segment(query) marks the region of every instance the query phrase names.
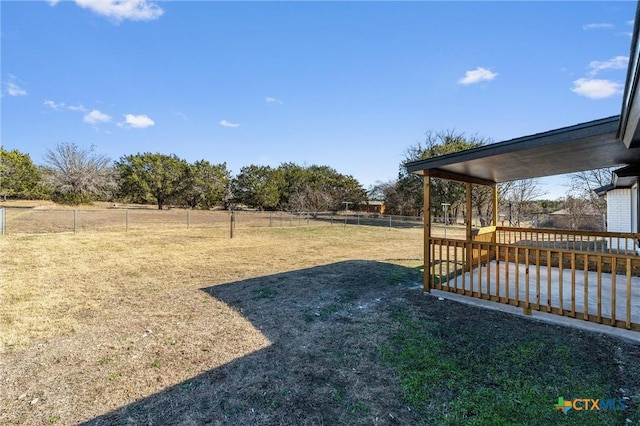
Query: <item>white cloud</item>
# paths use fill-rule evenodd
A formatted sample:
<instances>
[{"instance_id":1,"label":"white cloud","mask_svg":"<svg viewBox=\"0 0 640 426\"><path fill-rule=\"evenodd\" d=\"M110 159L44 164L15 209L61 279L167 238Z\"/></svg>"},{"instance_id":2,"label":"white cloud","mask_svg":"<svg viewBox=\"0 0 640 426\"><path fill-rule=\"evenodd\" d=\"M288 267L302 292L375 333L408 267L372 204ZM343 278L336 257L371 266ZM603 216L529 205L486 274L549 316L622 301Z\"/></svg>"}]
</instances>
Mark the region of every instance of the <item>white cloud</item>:
<instances>
[{"instance_id":1,"label":"white cloud","mask_svg":"<svg viewBox=\"0 0 640 426\"><path fill-rule=\"evenodd\" d=\"M266 97L265 100L266 103L271 105L272 104L277 104L282 105L284 102L281 100L277 98L273 97Z\"/></svg>"},{"instance_id":2,"label":"white cloud","mask_svg":"<svg viewBox=\"0 0 640 426\"><path fill-rule=\"evenodd\" d=\"M27 96L27 91L18 85L17 81L17 77L11 74L8 74L8 80L5 84L6 91L9 96Z\"/></svg>"},{"instance_id":3,"label":"white cloud","mask_svg":"<svg viewBox=\"0 0 640 426\"><path fill-rule=\"evenodd\" d=\"M635 20L631 19L633 20L630 20L626 21L626 24L633 27L635 24ZM633 37L633 33L631 32L623 32L623 34L627 35L631 38Z\"/></svg>"},{"instance_id":4,"label":"white cloud","mask_svg":"<svg viewBox=\"0 0 640 426\"><path fill-rule=\"evenodd\" d=\"M617 56L607 61L594 61L590 62L589 67L590 70L589 73L590 76L594 76L601 71L609 69L626 69L628 64L629 58L626 56Z\"/></svg>"},{"instance_id":5,"label":"white cloud","mask_svg":"<svg viewBox=\"0 0 640 426\"><path fill-rule=\"evenodd\" d=\"M60 0L45 0L49 5L53 7L53 6L57 5L57 2L58 4Z\"/></svg>"},{"instance_id":6,"label":"white cloud","mask_svg":"<svg viewBox=\"0 0 640 426\"><path fill-rule=\"evenodd\" d=\"M618 83L609 80L599 79L581 78L573 81L574 87L570 90L577 94L592 99L601 99L610 97L622 93L622 85Z\"/></svg>"},{"instance_id":7,"label":"white cloud","mask_svg":"<svg viewBox=\"0 0 640 426\"><path fill-rule=\"evenodd\" d=\"M108 115L99 111L100 110L92 110L92 111L85 115L83 119L84 122L91 124L107 123L107 122L111 121L111 117Z\"/></svg>"},{"instance_id":8,"label":"white cloud","mask_svg":"<svg viewBox=\"0 0 640 426\"><path fill-rule=\"evenodd\" d=\"M54 110L60 110L64 108L66 104L62 103L58 104L51 100L45 100L42 104Z\"/></svg>"},{"instance_id":9,"label":"white cloud","mask_svg":"<svg viewBox=\"0 0 640 426\"><path fill-rule=\"evenodd\" d=\"M124 20L141 21L146 21L158 19L165 11L155 3L145 0L75 0L75 3L79 6L90 10L99 15L101 15L113 20L118 23Z\"/></svg>"},{"instance_id":10,"label":"white cloud","mask_svg":"<svg viewBox=\"0 0 640 426\"><path fill-rule=\"evenodd\" d=\"M236 123L232 123L226 120L221 120L219 123L221 126L226 127L236 128L240 126L240 125Z\"/></svg>"},{"instance_id":11,"label":"white cloud","mask_svg":"<svg viewBox=\"0 0 640 426\"><path fill-rule=\"evenodd\" d=\"M85 112L89 110L82 105L66 105L64 102L58 103L52 100L44 100L43 105L57 111L65 110L74 111Z\"/></svg>"},{"instance_id":12,"label":"white cloud","mask_svg":"<svg viewBox=\"0 0 640 426\"><path fill-rule=\"evenodd\" d=\"M583 25L583 29L585 30L598 29L613 29L614 25L610 23L589 23L591 24L587 24Z\"/></svg>"},{"instance_id":13,"label":"white cloud","mask_svg":"<svg viewBox=\"0 0 640 426\"><path fill-rule=\"evenodd\" d=\"M465 77L458 80L458 84L467 85L478 83L484 81L489 81L494 79L498 74L491 71L482 67L478 67L474 70L470 70L465 72Z\"/></svg>"},{"instance_id":14,"label":"white cloud","mask_svg":"<svg viewBox=\"0 0 640 426\"><path fill-rule=\"evenodd\" d=\"M75 111L86 112L89 110L81 104L76 106L72 105L66 106L67 109L71 111ZM65 103L61 104L64 105L64 104Z\"/></svg>"},{"instance_id":15,"label":"white cloud","mask_svg":"<svg viewBox=\"0 0 640 426\"><path fill-rule=\"evenodd\" d=\"M151 118L144 114L139 115L127 114L125 116L125 123L122 125L132 128L145 128L150 127L155 125L155 122Z\"/></svg>"}]
</instances>

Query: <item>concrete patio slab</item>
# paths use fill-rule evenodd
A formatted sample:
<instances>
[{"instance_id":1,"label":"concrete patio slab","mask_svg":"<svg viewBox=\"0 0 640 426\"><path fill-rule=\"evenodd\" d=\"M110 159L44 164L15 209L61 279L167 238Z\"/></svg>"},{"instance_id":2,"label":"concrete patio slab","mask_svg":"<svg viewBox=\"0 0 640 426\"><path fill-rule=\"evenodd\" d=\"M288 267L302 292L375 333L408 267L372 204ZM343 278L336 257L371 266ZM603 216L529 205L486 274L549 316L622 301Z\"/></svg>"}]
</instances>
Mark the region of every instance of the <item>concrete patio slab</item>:
<instances>
[{"instance_id":1,"label":"concrete patio slab","mask_svg":"<svg viewBox=\"0 0 640 426\"><path fill-rule=\"evenodd\" d=\"M589 314L594 315L598 314L598 294L600 294L600 313L603 318L610 318L612 311L612 297L615 293L615 316L617 320L625 320L629 308L632 322L640 324L640 277L632 277L630 289L631 295L630 302L627 306L627 280L625 276L601 273L599 279L597 272L576 272L574 292L572 295L571 272L565 269L561 276L559 268L541 266L539 272L540 278L539 292L541 311L532 309L531 315L525 315L523 308L507 304L439 290L432 290L430 294L439 297L490 309L498 310L528 317L537 320L579 328L595 332L607 334L633 341L640 342L640 332L625 329L583 320L582 314L586 305ZM526 285L527 277L524 265L502 262L490 262L479 269L474 269L472 278L468 271L464 276L464 288L469 291L473 284L473 291L478 291L482 286L482 292L494 296L507 297L507 291L510 299L515 299L516 293L515 278L517 274L519 283L518 296L520 301L525 301L528 293L530 305L536 304L538 289L536 284L538 272L534 264L529 267L528 289ZM562 289L562 308L569 311L574 303L576 318L543 312L549 299L552 307L560 308L560 289ZM442 284L452 288L463 289L463 275ZM492 285L487 289L487 273ZM587 297L586 304L584 293L585 283L587 288ZM615 292L611 293L614 284Z\"/></svg>"}]
</instances>

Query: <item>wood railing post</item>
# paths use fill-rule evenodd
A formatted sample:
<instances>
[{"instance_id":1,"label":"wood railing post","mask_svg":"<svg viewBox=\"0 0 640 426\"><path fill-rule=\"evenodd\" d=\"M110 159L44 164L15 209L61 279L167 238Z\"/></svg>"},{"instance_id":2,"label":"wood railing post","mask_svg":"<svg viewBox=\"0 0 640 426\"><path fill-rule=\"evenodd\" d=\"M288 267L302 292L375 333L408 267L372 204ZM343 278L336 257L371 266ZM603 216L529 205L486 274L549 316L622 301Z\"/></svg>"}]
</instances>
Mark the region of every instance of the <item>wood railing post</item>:
<instances>
[{"instance_id":1,"label":"wood railing post","mask_svg":"<svg viewBox=\"0 0 640 426\"><path fill-rule=\"evenodd\" d=\"M432 263L430 246L431 242L431 177L425 172L423 186L424 184L423 208L424 230L424 261L423 284L423 292L430 292L431 288L431 261ZM390 223L391 221L391 215L390 217Z\"/></svg>"},{"instance_id":2,"label":"wood railing post","mask_svg":"<svg viewBox=\"0 0 640 426\"><path fill-rule=\"evenodd\" d=\"M466 212L467 216L466 231L466 241L468 242L467 249L466 257L465 266L464 270L470 272L473 267L473 259L472 236L472 201L471 197L472 189L472 185L469 181L466 184ZM473 281L471 281L471 287L473 291Z\"/></svg>"},{"instance_id":3,"label":"wood railing post","mask_svg":"<svg viewBox=\"0 0 640 426\"><path fill-rule=\"evenodd\" d=\"M230 237L231 239L234 238L235 222L235 212L232 210L231 209L230 216Z\"/></svg>"}]
</instances>

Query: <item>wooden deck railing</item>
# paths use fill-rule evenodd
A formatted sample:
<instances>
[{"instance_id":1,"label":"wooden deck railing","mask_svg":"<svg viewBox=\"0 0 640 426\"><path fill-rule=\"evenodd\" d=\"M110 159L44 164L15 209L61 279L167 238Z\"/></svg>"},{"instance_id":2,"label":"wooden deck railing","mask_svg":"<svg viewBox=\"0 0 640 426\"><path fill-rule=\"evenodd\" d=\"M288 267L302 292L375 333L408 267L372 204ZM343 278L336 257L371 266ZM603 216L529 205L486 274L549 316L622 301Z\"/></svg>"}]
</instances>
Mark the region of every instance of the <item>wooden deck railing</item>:
<instances>
[{"instance_id":1,"label":"wooden deck railing","mask_svg":"<svg viewBox=\"0 0 640 426\"><path fill-rule=\"evenodd\" d=\"M496 242L503 244L516 244L520 245L572 249L582 251L608 253L618 253L635 254L640 234L630 233L596 232L548 229L519 228L505 227L496 227Z\"/></svg>"},{"instance_id":2,"label":"wooden deck railing","mask_svg":"<svg viewBox=\"0 0 640 426\"><path fill-rule=\"evenodd\" d=\"M640 258L634 247L639 234L607 233L588 233L568 231L523 229L497 227L494 232L477 232L470 241L429 237L432 265L428 270L430 286L434 288L521 307L527 312L537 310L640 331Z\"/></svg>"}]
</instances>

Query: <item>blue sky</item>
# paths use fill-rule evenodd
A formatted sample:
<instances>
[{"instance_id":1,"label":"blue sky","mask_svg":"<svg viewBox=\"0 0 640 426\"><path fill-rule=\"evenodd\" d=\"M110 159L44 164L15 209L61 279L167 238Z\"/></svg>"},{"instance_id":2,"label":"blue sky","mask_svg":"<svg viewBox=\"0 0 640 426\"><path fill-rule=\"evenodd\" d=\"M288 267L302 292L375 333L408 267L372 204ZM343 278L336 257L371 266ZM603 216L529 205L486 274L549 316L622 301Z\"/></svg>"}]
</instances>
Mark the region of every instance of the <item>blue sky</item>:
<instances>
[{"instance_id":1,"label":"blue sky","mask_svg":"<svg viewBox=\"0 0 640 426\"><path fill-rule=\"evenodd\" d=\"M190 161L226 162L233 173L250 164L278 165L284 162L327 165L358 179L365 187L395 178L406 148L424 139L425 131L451 129L499 141L619 114L635 12L636 2L253 2L109 0L80 0L72 1L1 1L1 139L3 147L29 153L35 163L42 164L44 153L60 142L71 142L83 147L95 146L97 151L114 159L140 152L175 154ZM566 179L543 180L548 199L564 196Z\"/></svg>"}]
</instances>

